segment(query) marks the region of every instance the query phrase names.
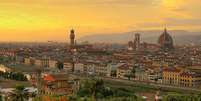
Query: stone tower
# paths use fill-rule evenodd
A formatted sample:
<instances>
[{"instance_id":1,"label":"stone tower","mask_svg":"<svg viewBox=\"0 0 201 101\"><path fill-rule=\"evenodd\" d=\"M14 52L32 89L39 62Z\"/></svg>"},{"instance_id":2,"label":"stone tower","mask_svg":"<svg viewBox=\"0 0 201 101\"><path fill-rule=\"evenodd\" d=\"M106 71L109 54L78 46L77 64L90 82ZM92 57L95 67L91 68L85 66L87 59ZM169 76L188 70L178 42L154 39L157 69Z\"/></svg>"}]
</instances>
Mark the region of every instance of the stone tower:
<instances>
[{"instance_id":1,"label":"stone tower","mask_svg":"<svg viewBox=\"0 0 201 101\"><path fill-rule=\"evenodd\" d=\"M73 48L74 48L75 44L75 31L72 29L70 32L70 47Z\"/></svg>"}]
</instances>

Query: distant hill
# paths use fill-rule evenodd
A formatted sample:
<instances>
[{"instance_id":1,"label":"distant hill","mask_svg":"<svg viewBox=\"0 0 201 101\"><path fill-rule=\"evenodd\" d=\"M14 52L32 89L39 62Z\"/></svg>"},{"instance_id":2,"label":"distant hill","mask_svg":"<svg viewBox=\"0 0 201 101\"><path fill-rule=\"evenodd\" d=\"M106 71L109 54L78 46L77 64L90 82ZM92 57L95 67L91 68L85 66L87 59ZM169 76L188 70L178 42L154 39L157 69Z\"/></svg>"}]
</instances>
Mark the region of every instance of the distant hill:
<instances>
[{"instance_id":1,"label":"distant hill","mask_svg":"<svg viewBox=\"0 0 201 101\"><path fill-rule=\"evenodd\" d=\"M104 33L96 34L91 35L82 37L79 40L79 42L86 41L93 42L97 42L118 43L126 43L131 40L133 40L135 32L136 33L140 33L141 35L141 40L145 42L154 43L156 43L158 39L158 38L162 33L164 31L160 30L149 30L147 31L134 31L122 33L112 33L108 34ZM192 32L181 30L171 30L167 32L173 37L175 44L190 44L192 43L197 44L201 44L201 32Z\"/></svg>"}]
</instances>

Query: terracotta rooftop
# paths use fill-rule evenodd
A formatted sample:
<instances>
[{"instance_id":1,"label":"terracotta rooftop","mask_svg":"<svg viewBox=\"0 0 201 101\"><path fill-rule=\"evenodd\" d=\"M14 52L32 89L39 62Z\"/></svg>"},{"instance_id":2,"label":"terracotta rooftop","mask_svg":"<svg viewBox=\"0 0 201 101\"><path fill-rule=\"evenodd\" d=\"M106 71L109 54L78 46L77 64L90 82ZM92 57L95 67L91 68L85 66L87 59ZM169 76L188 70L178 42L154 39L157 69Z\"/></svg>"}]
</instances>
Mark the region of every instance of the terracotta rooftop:
<instances>
[{"instance_id":1,"label":"terracotta rooftop","mask_svg":"<svg viewBox=\"0 0 201 101\"><path fill-rule=\"evenodd\" d=\"M170 72L181 72L181 70L180 69L172 68L165 68L167 69L163 69L163 71Z\"/></svg>"},{"instance_id":2,"label":"terracotta rooftop","mask_svg":"<svg viewBox=\"0 0 201 101\"><path fill-rule=\"evenodd\" d=\"M128 70L130 66L128 64L124 64L119 66L116 68L124 70Z\"/></svg>"},{"instance_id":3,"label":"terracotta rooftop","mask_svg":"<svg viewBox=\"0 0 201 101\"><path fill-rule=\"evenodd\" d=\"M45 78L42 78L46 81L53 81L64 80L68 80L68 75L66 74L49 74L43 77Z\"/></svg>"},{"instance_id":4,"label":"terracotta rooftop","mask_svg":"<svg viewBox=\"0 0 201 101\"><path fill-rule=\"evenodd\" d=\"M201 74L200 74L193 72L184 72L179 75L183 76L194 77L201 77Z\"/></svg>"}]
</instances>

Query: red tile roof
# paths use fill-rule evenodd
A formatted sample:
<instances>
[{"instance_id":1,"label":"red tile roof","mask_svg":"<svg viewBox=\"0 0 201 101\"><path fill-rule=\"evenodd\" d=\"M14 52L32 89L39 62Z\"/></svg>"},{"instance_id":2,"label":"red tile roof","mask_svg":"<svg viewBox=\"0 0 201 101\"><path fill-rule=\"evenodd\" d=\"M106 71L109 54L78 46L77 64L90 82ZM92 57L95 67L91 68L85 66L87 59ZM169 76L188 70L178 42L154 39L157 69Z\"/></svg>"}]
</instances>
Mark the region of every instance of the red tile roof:
<instances>
[{"instance_id":1,"label":"red tile roof","mask_svg":"<svg viewBox=\"0 0 201 101\"><path fill-rule=\"evenodd\" d=\"M165 68L167 69L163 69L163 71L168 72L181 72L181 70L180 69L172 68Z\"/></svg>"},{"instance_id":2,"label":"red tile roof","mask_svg":"<svg viewBox=\"0 0 201 101\"><path fill-rule=\"evenodd\" d=\"M179 75L183 76L194 77L201 77L201 74L190 72L184 72Z\"/></svg>"},{"instance_id":3,"label":"red tile roof","mask_svg":"<svg viewBox=\"0 0 201 101\"><path fill-rule=\"evenodd\" d=\"M43 79L46 81L55 81L54 77L50 75L46 75L46 77L45 75Z\"/></svg>"},{"instance_id":4,"label":"red tile roof","mask_svg":"<svg viewBox=\"0 0 201 101\"><path fill-rule=\"evenodd\" d=\"M127 70L128 70L130 66L127 64L122 64L124 65L120 65L118 68L118 69Z\"/></svg>"}]
</instances>

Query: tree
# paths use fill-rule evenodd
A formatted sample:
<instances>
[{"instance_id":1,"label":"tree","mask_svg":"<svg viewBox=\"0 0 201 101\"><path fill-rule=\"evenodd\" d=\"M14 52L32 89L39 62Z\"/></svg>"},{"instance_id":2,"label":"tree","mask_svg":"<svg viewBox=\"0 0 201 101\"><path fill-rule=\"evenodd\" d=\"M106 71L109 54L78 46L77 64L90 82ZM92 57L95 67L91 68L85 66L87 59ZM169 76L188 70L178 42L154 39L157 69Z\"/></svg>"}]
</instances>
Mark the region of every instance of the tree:
<instances>
[{"instance_id":1,"label":"tree","mask_svg":"<svg viewBox=\"0 0 201 101\"><path fill-rule=\"evenodd\" d=\"M130 74L125 74L124 77L127 77L129 81L130 80L131 80L132 75L129 73Z\"/></svg>"},{"instance_id":2,"label":"tree","mask_svg":"<svg viewBox=\"0 0 201 101\"><path fill-rule=\"evenodd\" d=\"M124 76L128 78L128 80L131 80L131 78L135 78L135 69L133 68L128 74L124 75Z\"/></svg>"},{"instance_id":3,"label":"tree","mask_svg":"<svg viewBox=\"0 0 201 101\"><path fill-rule=\"evenodd\" d=\"M88 86L90 89L90 91L92 98L93 101L96 101L97 91L97 90L103 86L104 84L103 80L95 80L91 81L91 82Z\"/></svg>"},{"instance_id":4,"label":"tree","mask_svg":"<svg viewBox=\"0 0 201 101\"><path fill-rule=\"evenodd\" d=\"M134 93L134 92L129 89L124 88L120 88L106 87L104 81L100 79L93 79L91 80L87 80L83 82L77 94L77 97L75 98L79 98L78 99L74 100L71 101L98 101L96 100L101 101L138 101L137 98L138 98ZM80 97L81 100L78 100Z\"/></svg>"},{"instance_id":5,"label":"tree","mask_svg":"<svg viewBox=\"0 0 201 101\"><path fill-rule=\"evenodd\" d=\"M117 75L117 71L116 70L112 70L111 73L111 77L116 77Z\"/></svg>"},{"instance_id":6,"label":"tree","mask_svg":"<svg viewBox=\"0 0 201 101\"><path fill-rule=\"evenodd\" d=\"M193 95L195 94L188 95L184 94L170 93L171 94L167 94L164 98L164 101L200 101L199 96L200 95Z\"/></svg>"},{"instance_id":7,"label":"tree","mask_svg":"<svg viewBox=\"0 0 201 101\"><path fill-rule=\"evenodd\" d=\"M194 101L201 101L201 94L197 94L196 97L194 94L194 98L196 98L196 100Z\"/></svg>"},{"instance_id":8,"label":"tree","mask_svg":"<svg viewBox=\"0 0 201 101\"><path fill-rule=\"evenodd\" d=\"M57 64L57 68L60 70L61 70L65 67L63 66L64 64L62 62L58 62Z\"/></svg>"},{"instance_id":9,"label":"tree","mask_svg":"<svg viewBox=\"0 0 201 101\"><path fill-rule=\"evenodd\" d=\"M107 93L109 92L104 92L105 90L104 84L103 80L99 80L93 79L95 80L86 80L84 83L83 88L82 86L78 93L79 96L82 97L87 97L85 96L90 97L91 97L92 101L96 101L98 97L104 97L104 94L102 93Z\"/></svg>"},{"instance_id":10,"label":"tree","mask_svg":"<svg viewBox=\"0 0 201 101\"><path fill-rule=\"evenodd\" d=\"M27 101L29 97L28 93L24 86L22 85L17 85L13 91L13 94L12 92L11 97L12 101Z\"/></svg>"},{"instance_id":11,"label":"tree","mask_svg":"<svg viewBox=\"0 0 201 101\"><path fill-rule=\"evenodd\" d=\"M3 101L2 95L0 95L0 101Z\"/></svg>"}]
</instances>

